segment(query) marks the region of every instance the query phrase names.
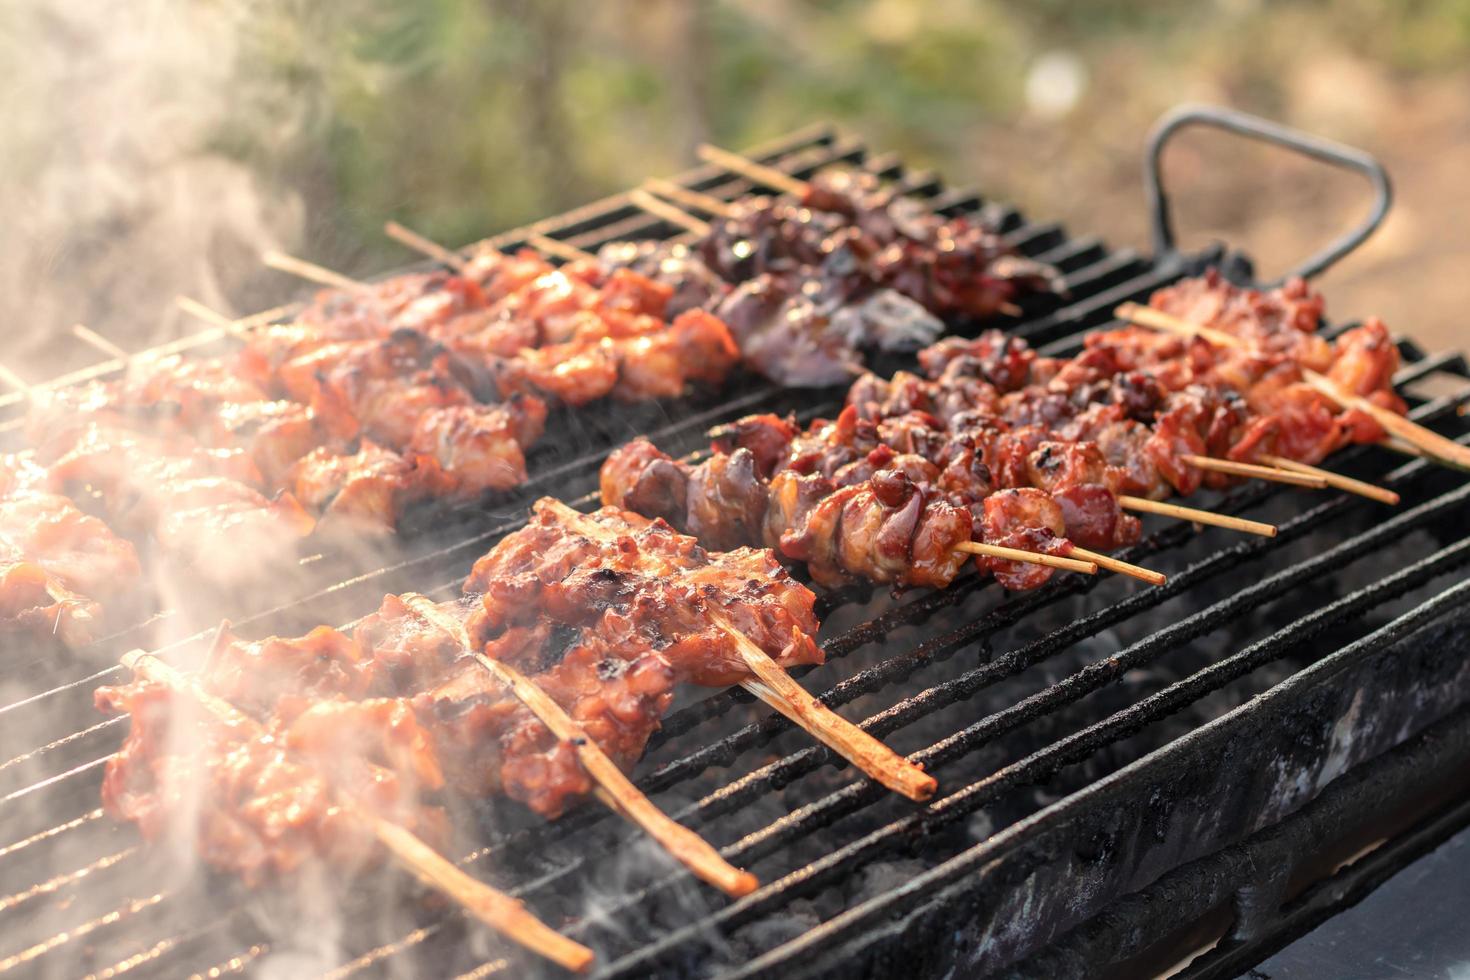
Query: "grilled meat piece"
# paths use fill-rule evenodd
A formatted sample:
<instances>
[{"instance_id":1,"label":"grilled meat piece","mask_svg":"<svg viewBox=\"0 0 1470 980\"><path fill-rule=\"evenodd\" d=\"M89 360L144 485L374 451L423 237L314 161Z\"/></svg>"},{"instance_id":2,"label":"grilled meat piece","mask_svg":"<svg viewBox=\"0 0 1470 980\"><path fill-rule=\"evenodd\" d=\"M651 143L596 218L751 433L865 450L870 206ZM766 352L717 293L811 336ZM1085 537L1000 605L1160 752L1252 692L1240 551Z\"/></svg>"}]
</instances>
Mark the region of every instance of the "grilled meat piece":
<instances>
[{"instance_id":1,"label":"grilled meat piece","mask_svg":"<svg viewBox=\"0 0 1470 980\"><path fill-rule=\"evenodd\" d=\"M454 788L476 796L501 792L543 816L554 819L595 786L579 762L573 746L559 740L482 667L471 661L461 661L442 684L415 699L416 708L433 730L436 745ZM577 720L589 737L623 769L632 769L672 699L675 674L665 659L636 633L611 635L599 630L559 631L543 625L511 629L485 645L485 655L521 665L550 662L533 676L538 686Z\"/></svg>"},{"instance_id":2,"label":"grilled meat piece","mask_svg":"<svg viewBox=\"0 0 1470 980\"><path fill-rule=\"evenodd\" d=\"M1060 277L1047 266L1015 256L1011 248L992 230L962 218L944 218L871 174L838 168L826 170L812 177L802 201L755 196L732 203L728 214L712 223L711 233L699 244L705 263L730 282L746 281L768 272L780 274L807 267L807 277L823 282L862 283L874 288L889 288L915 301L931 314L987 318L1024 292L1060 290Z\"/></svg>"},{"instance_id":3,"label":"grilled meat piece","mask_svg":"<svg viewBox=\"0 0 1470 980\"><path fill-rule=\"evenodd\" d=\"M1305 368L1326 372L1332 361L1332 345L1317 333L1325 307L1324 299L1301 278L1295 278L1272 290L1263 291L1233 286L1213 267L1200 277L1188 279L1156 291L1150 298L1150 306L1193 323L1224 331L1248 341L1251 348L1276 355L1283 355Z\"/></svg>"},{"instance_id":4,"label":"grilled meat piece","mask_svg":"<svg viewBox=\"0 0 1470 980\"><path fill-rule=\"evenodd\" d=\"M420 417L408 449L414 456L432 458L451 489L444 490L462 499L473 500L488 491L509 489L524 483L527 477L522 446L532 445L542 434L547 412L546 404L533 396L517 395L498 406L463 405L435 410Z\"/></svg>"},{"instance_id":5,"label":"grilled meat piece","mask_svg":"<svg viewBox=\"0 0 1470 980\"><path fill-rule=\"evenodd\" d=\"M121 749L108 763L102 791L104 807L115 818L136 823L146 840L193 841L208 866L238 874L249 884L291 873L318 859L350 872L373 865L380 856L370 827L344 806L334 784L350 788L353 805L435 842L447 839L447 825L443 811L417 802L421 791L434 789L433 770L406 757L426 744L413 718L402 705L370 702L320 703L288 722L277 718L261 733L243 732L222 723L162 685L141 681L124 686L98 689L97 707L110 714L129 714L132 725Z\"/></svg>"},{"instance_id":6,"label":"grilled meat piece","mask_svg":"<svg viewBox=\"0 0 1470 980\"><path fill-rule=\"evenodd\" d=\"M985 542L999 546L1065 557L1073 546L1065 536L1067 529L1063 507L1048 494L1035 488L1024 487L1001 490L985 498L982 518ZM977 564L994 575L998 583L1007 589L1024 590L1036 588L1050 579L1054 569L1047 566L977 555Z\"/></svg>"},{"instance_id":7,"label":"grilled meat piece","mask_svg":"<svg viewBox=\"0 0 1470 980\"><path fill-rule=\"evenodd\" d=\"M335 525L356 533L392 533L405 507L432 494L434 488L447 480L432 459L424 466L369 440L363 440L357 453L346 456L321 447L297 462L289 474L289 484L295 496L312 512L322 514L323 528Z\"/></svg>"},{"instance_id":8,"label":"grilled meat piece","mask_svg":"<svg viewBox=\"0 0 1470 980\"><path fill-rule=\"evenodd\" d=\"M629 269L670 288L670 293L664 312L667 317L674 317L692 309L711 309L730 288L689 246L681 243L643 241L639 242L614 242L603 246L597 254L599 264L608 269Z\"/></svg>"},{"instance_id":9,"label":"grilled meat piece","mask_svg":"<svg viewBox=\"0 0 1470 980\"><path fill-rule=\"evenodd\" d=\"M815 596L790 578L768 551L740 548L723 552L709 552L691 537L674 531L669 525L608 506L590 515L578 515L553 501L541 500L528 527L507 537L475 565L465 591L483 593L481 610L469 620L473 635L490 637L526 622L527 616L544 616L582 628L596 625L616 636L629 629L649 638L683 681L714 686L729 685L750 675L731 637L710 619L716 611L783 666L821 662L821 654L810 635L816 631Z\"/></svg>"},{"instance_id":10,"label":"grilled meat piece","mask_svg":"<svg viewBox=\"0 0 1470 980\"><path fill-rule=\"evenodd\" d=\"M973 525L969 511L931 493L926 485L916 484L900 470L884 470L870 479L842 487L808 509L803 524L781 534L781 553L806 562L815 581L834 586L860 577L874 582L918 586L945 587L956 576L970 556L955 550L958 544L971 540Z\"/></svg>"}]
</instances>

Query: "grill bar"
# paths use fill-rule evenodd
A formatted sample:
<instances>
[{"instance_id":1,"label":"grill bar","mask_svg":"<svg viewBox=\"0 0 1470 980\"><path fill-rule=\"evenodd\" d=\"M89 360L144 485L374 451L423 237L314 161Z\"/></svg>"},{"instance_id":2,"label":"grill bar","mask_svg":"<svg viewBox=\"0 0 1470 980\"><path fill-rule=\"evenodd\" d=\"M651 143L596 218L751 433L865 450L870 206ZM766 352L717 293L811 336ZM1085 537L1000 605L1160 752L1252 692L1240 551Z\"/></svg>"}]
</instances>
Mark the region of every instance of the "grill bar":
<instances>
[{"instance_id":1,"label":"grill bar","mask_svg":"<svg viewBox=\"0 0 1470 980\"><path fill-rule=\"evenodd\" d=\"M1293 625L1206 670L1085 731L988 778L935 805L934 810L973 808L1009 786L1038 779L1047 767L1064 765L1085 757L1098 746L1165 715L1231 679L1283 655L1287 649L1322 632L1340 615L1354 616L1387 599L1396 598L1431 579L1460 566L1470 557L1470 542L1463 541L1299 620ZM772 967L792 960L812 947L863 928L892 907L895 897L890 895L850 910L796 941L762 956L729 976L746 977L766 975ZM1349 658L1383 647L1463 604L1470 596L1470 581L1463 581L1423 603L1339 654ZM927 879L914 882L916 891L952 878L971 865L968 859L936 868Z\"/></svg>"}]
</instances>

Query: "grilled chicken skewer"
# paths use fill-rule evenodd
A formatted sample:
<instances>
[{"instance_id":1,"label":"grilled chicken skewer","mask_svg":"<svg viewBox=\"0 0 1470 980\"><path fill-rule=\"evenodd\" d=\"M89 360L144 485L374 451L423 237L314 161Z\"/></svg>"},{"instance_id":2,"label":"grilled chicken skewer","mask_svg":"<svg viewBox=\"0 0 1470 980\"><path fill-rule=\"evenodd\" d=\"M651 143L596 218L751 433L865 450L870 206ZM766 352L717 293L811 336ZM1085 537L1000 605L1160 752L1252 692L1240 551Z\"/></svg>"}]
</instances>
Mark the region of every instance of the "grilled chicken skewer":
<instances>
[{"instance_id":1,"label":"grilled chicken skewer","mask_svg":"<svg viewBox=\"0 0 1470 980\"><path fill-rule=\"evenodd\" d=\"M186 418L172 418L169 430L209 428L208 450L243 438L251 453L266 452L272 464L244 484L265 491L283 490L337 521L368 529L392 528L402 507L426 497L476 498L487 490L507 489L526 479L523 448L538 437L546 408L535 392L545 387L573 403L607 394L638 398L675 394L691 378L714 380L734 361L734 348L723 326L702 313L670 326L650 312L665 294L631 272L603 278L603 286L565 275L530 257L484 256L469 277L413 276L318 303L293 324L268 326L249 332L239 374L227 361L193 365L158 362L147 367L164 387L150 397L167 400L176 389L195 400ZM492 365L503 402L482 406L481 383L465 363ZM85 406L109 407L109 389L83 394ZM395 327L413 324L441 335L444 345ZM565 331L565 339L529 351L553 329ZM585 331L599 324L613 333L600 342ZM73 466L74 479L93 475ZM306 431L324 421L330 431ZM494 295L482 300L481 281ZM216 422L234 431L218 434ZM64 404L58 414L76 415Z\"/></svg>"},{"instance_id":2,"label":"grilled chicken skewer","mask_svg":"<svg viewBox=\"0 0 1470 980\"><path fill-rule=\"evenodd\" d=\"M743 670L739 671L740 684L875 780L906 797L920 801L930 798L938 786L934 778L816 700L786 675L783 667L732 623L723 612L710 611L711 619L734 646ZM602 512L596 517L584 515L562 503L548 498L537 503L537 512L596 543L600 548L620 549L629 532L639 530L638 523L629 523L629 515ZM688 598L695 603L702 602L696 594Z\"/></svg>"},{"instance_id":3,"label":"grilled chicken skewer","mask_svg":"<svg viewBox=\"0 0 1470 980\"><path fill-rule=\"evenodd\" d=\"M474 566L464 599L435 604L418 594L386 597L380 611L358 622L351 636L323 626L298 639L236 640L222 628L197 683L209 696L268 719L269 740L204 766L223 796L206 798L202 817L170 812L179 794L172 781L190 778L188 760L161 757L158 723L166 717L138 686L99 691L100 707L134 713L134 729L124 750L110 763L103 791L110 813L138 821L148 836L161 835L170 816L197 820L207 860L252 880L293 869L324 844L334 862L352 861L354 850L332 830L332 810L295 783L282 784L280 746L307 754L351 784L365 776L377 805L392 808L409 824L434 829L438 812L415 802L414 787L432 792L447 785L473 796L500 791L553 818L580 795L603 795L610 806L644 826L701 876L737 895L751 890L755 879L728 866L699 838L668 823L620 774L639 756L680 680L705 685L743 683L806 725L816 716L819 738L850 752L861 767L917 798L933 794L935 780L828 711L786 677L782 665L822 660L812 637L814 595L790 579L767 552L709 553L663 524L607 509L587 516L544 499L526 527L502 540Z\"/></svg>"},{"instance_id":4,"label":"grilled chicken skewer","mask_svg":"<svg viewBox=\"0 0 1470 980\"><path fill-rule=\"evenodd\" d=\"M466 653L509 689L560 741L573 746L581 765L597 784L594 794L608 808L643 829L668 852L701 879L735 897L746 895L759 885L754 875L732 867L699 835L668 818L634 786L612 760L568 713L526 676L508 664L485 656L473 645L462 621L446 615L427 597L412 593L402 596L405 603L426 620L451 635Z\"/></svg>"},{"instance_id":5,"label":"grilled chicken skewer","mask_svg":"<svg viewBox=\"0 0 1470 980\"><path fill-rule=\"evenodd\" d=\"M866 376L851 387L848 407L835 423L818 423L804 433L774 416L753 416L716 432L716 455L695 467L678 463L638 440L613 455L603 470L604 500L665 518L723 546L761 541L807 563L819 581L835 583L847 575L941 587L958 571L935 541L961 547L965 508L1007 527L1006 510L1037 509L1018 526L1044 527L1093 547L1113 548L1137 538L1137 521L1120 517L1122 506L1157 512L1169 507L1149 499L1191 492L1216 471L1325 487L1326 477L1258 466L1248 459L1263 451L1310 463L1346 439L1374 438L1365 421L1322 416L1308 395L1257 365L1203 360L1120 331L1089 334L1083 354L1069 360L1038 358L1018 341L991 333L971 341L949 338L920 354L928 379L902 373L887 381ZM1360 377L1354 388L1386 404L1397 398L1384 386L1394 371L1395 353L1371 324L1345 336L1337 349L1318 352L1334 363L1333 374ZM1253 386L1247 396L1236 385L1242 376ZM1241 529L1270 532L1271 528L1242 523ZM1230 459L1203 456L1210 451L1229 453ZM1216 289L1209 281L1189 289Z\"/></svg>"},{"instance_id":6,"label":"grilled chicken skewer","mask_svg":"<svg viewBox=\"0 0 1470 980\"><path fill-rule=\"evenodd\" d=\"M55 637L68 647L79 647L96 638L106 613L105 606L135 588L143 575L135 547L97 517L82 512L71 498L56 492L45 469L28 452L0 455L0 631ZM0 377L17 388L33 404L41 395L9 368L0 363Z\"/></svg>"},{"instance_id":7,"label":"grilled chicken skewer","mask_svg":"<svg viewBox=\"0 0 1470 980\"><path fill-rule=\"evenodd\" d=\"M1344 410L1357 410L1367 414L1387 431L1437 459L1446 460L1462 468L1470 466L1470 450L1356 393L1346 390L1335 380L1311 368L1303 368L1302 377L1308 385ZM1128 303L1119 307L1116 313L1120 319L1186 337L1199 337L1213 344L1235 350L1250 350L1249 339L1159 310ZM1334 486L1379 499L1384 499L1340 478ZM1294 467L1301 464L1288 460ZM1331 475L1323 473L1324 480Z\"/></svg>"},{"instance_id":8,"label":"grilled chicken skewer","mask_svg":"<svg viewBox=\"0 0 1470 980\"><path fill-rule=\"evenodd\" d=\"M1113 570L1139 577L1157 584L1161 580L1157 573L1090 552L1082 560L1029 552L1013 548L1000 547L979 542L966 542L963 547L970 553L1004 559L1029 562L1086 574L1096 574L1099 559ZM427 255L444 261L444 255L459 261L452 252L437 244L390 222L384 229L390 236ZM655 213L660 213L657 208L649 208L649 195L635 191L631 196L635 202ZM568 258L596 260L585 252ZM535 238L531 240L545 251L553 251ZM669 209L674 214L683 214L675 209ZM539 236L544 241L555 242L543 236ZM566 243L554 242L558 247Z\"/></svg>"},{"instance_id":9,"label":"grilled chicken skewer","mask_svg":"<svg viewBox=\"0 0 1470 980\"><path fill-rule=\"evenodd\" d=\"M325 781L313 766L279 745L265 726L155 656L140 650L127 654L122 660L142 681L165 689L172 698L187 697L204 709L236 753L247 750L262 753L270 759L260 777L277 785L277 793L294 791L308 796L318 783L331 797L323 818L362 827L396 862L424 883L442 892L475 918L517 944L568 969L583 973L593 961L593 951L551 929L528 911L522 903L469 876L407 828L375 811L380 808L335 786L327 790ZM130 704L148 696L136 690L103 689L98 700L113 707ZM109 761L109 782L121 772ZM374 782L391 781L391 776L381 776Z\"/></svg>"}]
</instances>

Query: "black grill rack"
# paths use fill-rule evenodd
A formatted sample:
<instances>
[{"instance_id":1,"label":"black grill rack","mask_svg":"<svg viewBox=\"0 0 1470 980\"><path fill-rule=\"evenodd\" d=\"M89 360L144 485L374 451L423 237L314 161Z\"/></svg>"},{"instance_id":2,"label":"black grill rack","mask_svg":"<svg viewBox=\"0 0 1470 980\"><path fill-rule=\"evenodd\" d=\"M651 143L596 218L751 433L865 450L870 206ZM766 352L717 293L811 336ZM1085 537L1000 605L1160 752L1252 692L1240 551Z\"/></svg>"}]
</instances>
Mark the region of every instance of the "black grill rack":
<instances>
[{"instance_id":1,"label":"black grill rack","mask_svg":"<svg viewBox=\"0 0 1470 980\"><path fill-rule=\"evenodd\" d=\"M1350 825L1388 821L1381 799L1416 800L1402 823L1457 802L1434 777L1470 767L1470 667L1465 662L1469 489L1460 475L1365 447L1338 454L1334 468L1395 487L1405 499L1394 511L1354 497L1254 485L1217 496L1204 505L1277 521L1276 539L1237 539L1226 532L1162 523L1125 557L1170 572L1166 586L1146 589L1127 579L1065 577L1018 597L967 578L943 593L826 595L825 665L804 678L828 703L923 762L941 779L940 797L923 808L890 797L736 690L679 706L651 748L636 781L654 800L760 876L764 887L737 902L712 895L603 813L585 808L552 825L471 806L479 831L463 863L598 949L597 976L907 974L923 971L1082 973L1147 952L1153 943L1225 906L1234 934L1193 969L1214 976L1275 930L1271 913L1300 892L1311 844ZM164 848L146 848L96 809L99 772L127 722L99 720L89 705L97 685L122 679L121 668L88 669L147 632L140 626L57 668L39 663L0 715L0 976L247 973L290 951L302 973L513 976L547 969L453 915L410 899L404 882L385 872L378 887L298 905L211 875L170 873ZM388 590L451 594L475 556L514 525L527 497L589 493L606 444L641 426L668 449L694 448L707 425L760 408L830 414L836 394L784 392L751 380L746 387L671 408L664 424L607 415L574 451L537 468L534 486L490 513L461 514L447 527L425 529L394 564L332 580L333 558L316 561L325 584L235 623L252 636L362 615ZM1065 302L1032 298L1014 329L1038 345L1065 351L1124 299L1137 298L1211 261L1245 274L1249 264L1223 251L1149 259L1025 219L822 127L757 150L757 157L802 177L836 160L867 166L953 213L987 210L1022 251L1060 266L1072 293ZM1461 355L1429 355L1400 339L1405 366L1396 380L1418 419L1464 441L1467 366ZM677 233L616 196L535 227L585 249L619 238ZM678 179L729 199L751 190L740 177L703 167ZM315 915L330 909L331 949L313 948ZM1268 876L1249 862L1258 853L1291 861ZM184 638L167 655L186 660L198 643ZM493 240L511 247L523 231Z\"/></svg>"}]
</instances>

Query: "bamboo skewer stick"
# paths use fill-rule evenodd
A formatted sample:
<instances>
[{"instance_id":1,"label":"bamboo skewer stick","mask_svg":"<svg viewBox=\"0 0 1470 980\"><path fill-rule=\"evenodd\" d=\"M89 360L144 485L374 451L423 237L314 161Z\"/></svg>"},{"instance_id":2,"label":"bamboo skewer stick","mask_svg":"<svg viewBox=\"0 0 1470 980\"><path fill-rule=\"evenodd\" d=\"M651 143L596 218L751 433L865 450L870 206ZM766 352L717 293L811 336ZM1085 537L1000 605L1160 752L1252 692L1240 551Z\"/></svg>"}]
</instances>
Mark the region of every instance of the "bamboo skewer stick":
<instances>
[{"instance_id":1,"label":"bamboo skewer stick","mask_svg":"<svg viewBox=\"0 0 1470 980\"><path fill-rule=\"evenodd\" d=\"M320 285L355 292L369 292L371 287L367 284L316 264L278 251L271 250L263 253L262 260L265 265Z\"/></svg>"},{"instance_id":2,"label":"bamboo skewer stick","mask_svg":"<svg viewBox=\"0 0 1470 980\"><path fill-rule=\"evenodd\" d=\"M1470 449L1413 422L1358 395L1345 391L1329 378L1313 370L1303 369L1303 379L1316 390L1343 408L1355 408L1371 416L1386 430L1434 457L1452 462L1463 468L1470 465ZM1187 336L1197 335L1219 345L1240 348L1245 346L1245 341L1225 332L1195 324L1170 314L1134 303L1124 303L1114 312L1118 317L1145 326Z\"/></svg>"},{"instance_id":3,"label":"bamboo skewer stick","mask_svg":"<svg viewBox=\"0 0 1470 980\"><path fill-rule=\"evenodd\" d=\"M1081 559L1094 563L1097 567L1145 581L1153 585L1163 585L1167 580L1167 576L1162 573L1114 558L1105 554L1074 546L1070 553Z\"/></svg>"},{"instance_id":4,"label":"bamboo skewer stick","mask_svg":"<svg viewBox=\"0 0 1470 980\"><path fill-rule=\"evenodd\" d=\"M398 862L420 880L442 891L483 923L522 946L571 970L583 972L594 958L591 950L556 932L531 914L521 902L471 877L407 829L361 808L355 801L339 790L336 795L344 810L367 824L377 839ZM177 693L187 693L223 724L246 739L265 735L262 724L213 694L175 668L143 650L135 650L123 656L122 664L148 680L165 685Z\"/></svg>"},{"instance_id":5,"label":"bamboo skewer stick","mask_svg":"<svg viewBox=\"0 0 1470 980\"><path fill-rule=\"evenodd\" d=\"M1401 499L1399 494L1391 490L1284 457L1271 454L1260 456L1263 462L1275 467L1320 477L1331 487L1379 501L1391 505L1397 505Z\"/></svg>"},{"instance_id":6,"label":"bamboo skewer stick","mask_svg":"<svg viewBox=\"0 0 1470 980\"><path fill-rule=\"evenodd\" d=\"M526 243L539 250L568 261L581 261L596 262L597 258L593 254L534 230L527 230L524 235Z\"/></svg>"},{"instance_id":7,"label":"bamboo skewer stick","mask_svg":"<svg viewBox=\"0 0 1470 980\"><path fill-rule=\"evenodd\" d=\"M645 831L676 859L698 877L734 897L746 895L759 886L754 874L736 868L726 862L716 849L695 832L669 818L632 784L611 759L583 734L583 729L528 678L509 666L476 652L475 659L504 683L560 738L575 745L580 762L598 784L595 794L610 809Z\"/></svg>"},{"instance_id":8,"label":"bamboo skewer stick","mask_svg":"<svg viewBox=\"0 0 1470 980\"><path fill-rule=\"evenodd\" d=\"M611 759L583 733L583 729L533 682L510 666L476 652L477 662L508 686L557 737L574 745L580 762L598 785L597 795L605 805L645 831L677 860L701 879L734 897L746 895L759 886L755 875L729 865L714 847L693 831L669 818L632 784Z\"/></svg>"},{"instance_id":9,"label":"bamboo skewer stick","mask_svg":"<svg viewBox=\"0 0 1470 980\"><path fill-rule=\"evenodd\" d=\"M717 217L727 217L731 212L731 204L721 199L662 178L647 178L643 184L643 188L679 204L698 209Z\"/></svg>"},{"instance_id":10,"label":"bamboo skewer stick","mask_svg":"<svg viewBox=\"0 0 1470 980\"><path fill-rule=\"evenodd\" d=\"M461 623L444 614L425 595L407 594L403 598L420 616L446 632L487 671L509 689L558 739L575 747L579 762L597 785L595 796L613 811L638 826L699 878L737 898L751 892L759 885L754 875L731 866L706 840L661 812L628 778L572 717L533 681L514 668L476 651Z\"/></svg>"},{"instance_id":11,"label":"bamboo skewer stick","mask_svg":"<svg viewBox=\"0 0 1470 980\"><path fill-rule=\"evenodd\" d=\"M286 304L237 319L232 319L197 300L185 295L176 295L174 304L181 310L221 329L224 333L242 336L257 326L274 321L291 312L298 305L294 303Z\"/></svg>"},{"instance_id":12,"label":"bamboo skewer stick","mask_svg":"<svg viewBox=\"0 0 1470 980\"><path fill-rule=\"evenodd\" d=\"M721 613L712 610L711 619L731 637L744 660L756 677L741 683L743 687L884 786L916 801L928 800L937 789L937 781L920 767L894 752L866 731L844 719L807 692L756 644L733 627ZM557 500L549 503L557 514L590 537L606 539L611 534L587 516Z\"/></svg>"},{"instance_id":13,"label":"bamboo skewer stick","mask_svg":"<svg viewBox=\"0 0 1470 980\"><path fill-rule=\"evenodd\" d=\"M1191 322L1156 309L1133 302L1125 302L1115 309L1114 313L1119 319L1186 337L1199 336L1220 346L1241 347L1244 343L1232 334Z\"/></svg>"},{"instance_id":14,"label":"bamboo skewer stick","mask_svg":"<svg viewBox=\"0 0 1470 980\"><path fill-rule=\"evenodd\" d=\"M1380 445L1391 451L1416 458L1424 458L1425 454L1422 450L1393 436L1391 436Z\"/></svg>"},{"instance_id":15,"label":"bamboo skewer stick","mask_svg":"<svg viewBox=\"0 0 1470 980\"><path fill-rule=\"evenodd\" d=\"M668 222L700 236L707 236L712 229L709 223L666 202L641 189L635 189L628 192L628 199L634 204L645 211Z\"/></svg>"},{"instance_id":16,"label":"bamboo skewer stick","mask_svg":"<svg viewBox=\"0 0 1470 980\"><path fill-rule=\"evenodd\" d=\"M1090 575L1096 574L1099 565L1092 561L1084 561L973 541L956 544L956 550L972 554L1045 566Z\"/></svg>"},{"instance_id":17,"label":"bamboo skewer stick","mask_svg":"<svg viewBox=\"0 0 1470 980\"><path fill-rule=\"evenodd\" d=\"M181 310L197 318L214 325L228 332L236 332L236 321L191 297L182 294L175 297L175 305Z\"/></svg>"},{"instance_id":18,"label":"bamboo skewer stick","mask_svg":"<svg viewBox=\"0 0 1470 980\"><path fill-rule=\"evenodd\" d=\"M709 144L701 144L697 149L697 154L703 161L723 167L748 179L799 197L807 194L808 186L806 182L777 169Z\"/></svg>"},{"instance_id":19,"label":"bamboo skewer stick","mask_svg":"<svg viewBox=\"0 0 1470 980\"><path fill-rule=\"evenodd\" d=\"M1180 454L1179 459L1184 462L1200 469L1237 476L1255 478L1313 489L1324 489L1328 485L1322 477L1253 464L1191 454Z\"/></svg>"},{"instance_id":20,"label":"bamboo skewer stick","mask_svg":"<svg viewBox=\"0 0 1470 980\"><path fill-rule=\"evenodd\" d=\"M922 766L908 760L862 729L838 715L794 681L782 667L720 614L714 613L711 618L733 640L743 660L757 678L741 683L744 688L885 787L912 800L922 802L932 797L937 789L937 779L923 771Z\"/></svg>"},{"instance_id":21,"label":"bamboo skewer stick","mask_svg":"<svg viewBox=\"0 0 1470 980\"><path fill-rule=\"evenodd\" d=\"M414 250L422 253L457 271L463 270L466 264L464 257L395 221L385 222L384 231L388 236Z\"/></svg>"},{"instance_id":22,"label":"bamboo skewer stick","mask_svg":"<svg viewBox=\"0 0 1470 980\"><path fill-rule=\"evenodd\" d=\"M1268 537L1275 537L1278 529L1271 524L1159 501L1134 496L1120 495L1117 499L1124 509L1166 516L1201 524L1211 525Z\"/></svg>"},{"instance_id":23,"label":"bamboo skewer stick","mask_svg":"<svg viewBox=\"0 0 1470 980\"><path fill-rule=\"evenodd\" d=\"M72 326L71 331L75 337L105 354L126 364L132 361L133 355L125 349L82 324L78 323Z\"/></svg>"},{"instance_id":24,"label":"bamboo skewer stick","mask_svg":"<svg viewBox=\"0 0 1470 980\"><path fill-rule=\"evenodd\" d=\"M1345 408L1353 408L1368 414L1388 432L1421 449L1430 455L1453 463L1461 468L1470 467L1470 449L1361 396L1345 391L1330 379L1315 372L1307 371L1304 376L1308 384L1320 393Z\"/></svg>"},{"instance_id":25,"label":"bamboo skewer stick","mask_svg":"<svg viewBox=\"0 0 1470 980\"><path fill-rule=\"evenodd\" d=\"M0 362L0 379L23 395L28 401L35 398L35 388L6 365Z\"/></svg>"}]
</instances>

